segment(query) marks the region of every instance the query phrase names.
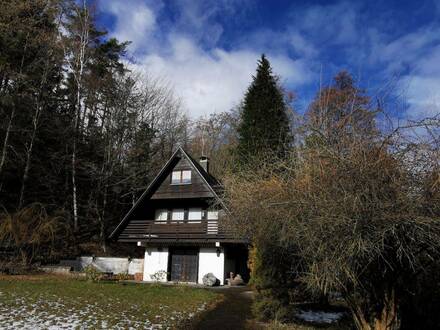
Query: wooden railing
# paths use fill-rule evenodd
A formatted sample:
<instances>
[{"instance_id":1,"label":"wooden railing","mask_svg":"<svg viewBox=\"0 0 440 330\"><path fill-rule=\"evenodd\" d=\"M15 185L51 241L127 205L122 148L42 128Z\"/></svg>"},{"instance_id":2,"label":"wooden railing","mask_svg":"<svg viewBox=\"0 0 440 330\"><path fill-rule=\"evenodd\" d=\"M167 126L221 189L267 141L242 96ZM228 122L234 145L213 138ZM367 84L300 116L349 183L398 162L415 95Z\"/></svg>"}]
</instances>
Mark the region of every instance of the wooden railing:
<instances>
[{"instance_id":1,"label":"wooden railing","mask_svg":"<svg viewBox=\"0 0 440 330\"><path fill-rule=\"evenodd\" d=\"M131 220L129 225L124 229L120 235L119 240L124 241L133 241L138 240L142 241L179 240L223 240L228 239L235 240L231 232L222 227L217 220L202 220L199 222L169 222L159 223L152 220Z\"/></svg>"}]
</instances>

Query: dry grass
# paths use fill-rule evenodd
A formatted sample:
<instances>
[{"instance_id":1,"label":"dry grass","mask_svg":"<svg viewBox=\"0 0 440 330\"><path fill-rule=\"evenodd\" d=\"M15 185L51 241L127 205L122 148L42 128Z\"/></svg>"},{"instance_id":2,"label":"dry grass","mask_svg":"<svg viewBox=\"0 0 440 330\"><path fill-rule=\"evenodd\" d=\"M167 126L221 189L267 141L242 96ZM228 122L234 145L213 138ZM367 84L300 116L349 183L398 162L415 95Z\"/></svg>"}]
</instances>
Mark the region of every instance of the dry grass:
<instances>
[{"instance_id":1,"label":"dry grass","mask_svg":"<svg viewBox=\"0 0 440 330\"><path fill-rule=\"evenodd\" d=\"M150 329L169 328L173 329L205 310L209 304L219 298L215 293L205 290L181 286L176 287L156 285L145 285L110 283L95 283L58 276L36 276L0 276L0 328L20 328L24 329L47 328L117 328Z\"/></svg>"}]
</instances>

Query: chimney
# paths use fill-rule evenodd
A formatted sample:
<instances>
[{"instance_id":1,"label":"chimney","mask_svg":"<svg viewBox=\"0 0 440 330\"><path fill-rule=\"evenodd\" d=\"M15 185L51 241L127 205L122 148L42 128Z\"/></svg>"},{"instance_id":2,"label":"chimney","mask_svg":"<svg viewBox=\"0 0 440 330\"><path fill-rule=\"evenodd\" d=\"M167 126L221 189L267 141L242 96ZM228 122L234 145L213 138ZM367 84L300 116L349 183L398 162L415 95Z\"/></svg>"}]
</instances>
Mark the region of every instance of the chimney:
<instances>
[{"instance_id":1,"label":"chimney","mask_svg":"<svg viewBox=\"0 0 440 330\"><path fill-rule=\"evenodd\" d=\"M209 173L209 158L205 156L201 156L199 160L199 162L202 167L205 171Z\"/></svg>"}]
</instances>

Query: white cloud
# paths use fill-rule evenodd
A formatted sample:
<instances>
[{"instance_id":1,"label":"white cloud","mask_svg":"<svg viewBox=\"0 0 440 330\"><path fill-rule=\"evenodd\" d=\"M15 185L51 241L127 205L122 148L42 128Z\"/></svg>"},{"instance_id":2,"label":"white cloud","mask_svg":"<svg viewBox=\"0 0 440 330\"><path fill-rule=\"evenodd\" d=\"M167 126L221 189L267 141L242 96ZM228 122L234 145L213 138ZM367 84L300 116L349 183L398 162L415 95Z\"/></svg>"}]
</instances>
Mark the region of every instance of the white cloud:
<instances>
[{"instance_id":1,"label":"white cloud","mask_svg":"<svg viewBox=\"0 0 440 330\"><path fill-rule=\"evenodd\" d=\"M122 41L130 41L133 43L128 47L133 52L143 48L151 34L154 30L156 26L156 20L155 13L146 5L144 1L138 0L123 1L117 0L107 0L100 3L100 9L113 15L116 17L116 21L115 26L111 34L119 40Z\"/></svg>"},{"instance_id":2,"label":"white cloud","mask_svg":"<svg viewBox=\"0 0 440 330\"><path fill-rule=\"evenodd\" d=\"M315 41L322 41L334 44L346 44L356 41L358 37L357 24L357 7L355 3L351 2L343 1L328 5L315 5L302 8L293 12L293 18L295 25L301 32L313 37Z\"/></svg>"},{"instance_id":3,"label":"white cloud","mask_svg":"<svg viewBox=\"0 0 440 330\"><path fill-rule=\"evenodd\" d=\"M440 43L440 27L423 27L417 31L403 35L396 39L390 41L376 40L376 44L373 44L371 60L384 63L387 65L387 72L390 73L399 72L406 69L410 65L412 69L419 67L419 62L424 60L424 59L432 49L434 47ZM430 66L430 70L435 68Z\"/></svg>"},{"instance_id":4,"label":"white cloud","mask_svg":"<svg viewBox=\"0 0 440 330\"><path fill-rule=\"evenodd\" d=\"M405 92L408 104L409 104L408 114L413 117L419 118L429 116L438 115L440 112L440 70L439 66L440 60L440 46L433 49L427 50L423 58L418 59L414 70L410 73L404 76L401 81L401 87Z\"/></svg>"},{"instance_id":5,"label":"white cloud","mask_svg":"<svg viewBox=\"0 0 440 330\"><path fill-rule=\"evenodd\" d=\"M398 38L387 40L387 36L383 35L377 35L372 40L376 42L372 44L372 54L370 58L371 63L384 65L383 74L386 77L390 77L395 74L400 76L395 93L402 96L408 107L406 114L413 119L419 119L428 116L436 115L440 113L440 26L428 25L420 28L416 31L399 36Z\"/></svg>"},{"instance_id":6,"label":"white cloud","mask_svg":"<svg viewBox=\"0 0 440 330\"><path fill-rule=\"evenodd\" d=\"M297 31L292 31L294 32L290 33L290 37L291 45L297 53L303 56L311 58L311 57L315 57L318 53L318 49L310 42L303 37L302 34Z\"/></svg>"},{"instance_id":7,"label":"white cloud","mask_svg":"<svg viewBox=\"0 0 440 330\"><path fill-rule=\"evenodd\" d=\"M177 95L181 97L184 103L193 117L204 115L215 112L227 111L239 103L255 72L257 59L262 55L252 50L227 51L218 48L208 51L204 51L195 45L191 40L173 35L171 42L173 52L167 56L162 56L158 54L149 54L142 58L138 64L154 75L163 77L172 83ZM275 72L286 78L289 85L299 85L311 77L302 61L294 61L284 56L269 55Z\"/></svg>"},{"instance_id":8,"label":"white cloud","mask_svg":"<svg viewBox=\"0 0 440 330\"><path fill-rule=\"evenodd\" d=\"M136 52L136 62L133 67L154 76L163 78L171 84L192 117L196 117L215 112L226 111L239 104L247 87L250 83L262 51L250 45L244 46L234 50L227 50L217 46L218 39L222 32L222 27L218 24L211 22L212 18L222 10L233 11L230 1L213 2L213 6L206 7L203 3L179 2L177 7L182 7L177 19L168 30L159 31L160 9L154 10L143 1L138 0L121 2L116 0L110 0L101 10L111 13L116 19L115 28L109 33L121 40L132 40L133 44L130 50ZM297 86L311 79L311 75L307 68L306 62L302 60L294 60L275 51L267 53L273 67L274 73L281 76L284 82L290 86ZM147 49L144 44L150 45Z\"/></svg>"}]
</instances>

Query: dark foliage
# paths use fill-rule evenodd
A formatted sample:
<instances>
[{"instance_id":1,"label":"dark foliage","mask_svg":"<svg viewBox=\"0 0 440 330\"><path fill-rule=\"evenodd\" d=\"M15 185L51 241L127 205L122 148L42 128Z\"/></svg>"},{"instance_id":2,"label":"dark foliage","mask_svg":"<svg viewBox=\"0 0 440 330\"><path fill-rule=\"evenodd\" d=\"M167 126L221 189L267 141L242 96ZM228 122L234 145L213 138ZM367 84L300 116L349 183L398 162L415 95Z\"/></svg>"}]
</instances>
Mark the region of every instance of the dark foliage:
<instances>
[{"instance_id":1,"label":"dark foliage","mask_svg":"<svg viewBox=\"0 0 440 330\"><path fill-rule=\"evenodd\" d=\"M264 54L258 63L257 72L245 95L241 109L241 116L238 131L239 136L237 149L238 155L244 162L260 157L271 157L269 156L282 157L285 155L291 141L289 120L287 111L287 107L283 93L278 83L277 78L273 75L271 66Z\"/></svg>"}]
</instances>

